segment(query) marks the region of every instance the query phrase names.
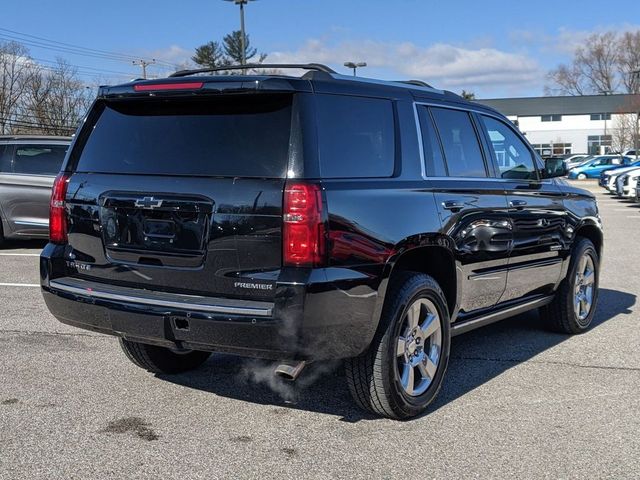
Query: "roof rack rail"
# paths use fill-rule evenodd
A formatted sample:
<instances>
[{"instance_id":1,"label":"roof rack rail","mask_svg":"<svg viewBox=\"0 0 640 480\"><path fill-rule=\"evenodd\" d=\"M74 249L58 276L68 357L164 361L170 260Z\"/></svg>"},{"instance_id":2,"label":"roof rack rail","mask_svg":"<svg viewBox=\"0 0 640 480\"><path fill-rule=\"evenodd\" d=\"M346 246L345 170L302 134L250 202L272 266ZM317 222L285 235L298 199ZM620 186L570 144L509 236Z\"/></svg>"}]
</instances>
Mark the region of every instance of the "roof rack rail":
<instances>
[{"instance_id":1,"label":"roof rack rail","mask_svg":"<svg viewBox=\"0 0 640 480\"><path fill-rule=\"evenodd\" d=\"M233 65L198 69L184 70L176 71L168 77L182 77L202 73L235 70L264 69L294 69L313 70L333 74L337 73L334 70L327 66L318 63L298 64L255 64Z\"/></svg>"},{"instance_id":2,"label":"roof rack rail","mask_svg":"<svg viewBox=\"0 0 640 480\"><path fill-rule=\"evenodd\" d=\"M420 80L401 80L396 83L402 83L421 87L434 88L432 85Z\"/></svg>"}]
</instances>

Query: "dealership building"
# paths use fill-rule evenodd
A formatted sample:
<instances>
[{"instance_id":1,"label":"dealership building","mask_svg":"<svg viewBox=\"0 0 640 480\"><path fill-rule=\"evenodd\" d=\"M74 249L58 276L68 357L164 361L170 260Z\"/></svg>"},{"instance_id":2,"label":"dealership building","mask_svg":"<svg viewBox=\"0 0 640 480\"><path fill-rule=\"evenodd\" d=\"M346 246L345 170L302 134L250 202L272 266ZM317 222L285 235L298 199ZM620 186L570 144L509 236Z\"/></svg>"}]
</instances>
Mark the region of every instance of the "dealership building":
<instances>
[{"instance_id":1,"label":"dealership building","mask_svg":"<svg viewBox=\"0 0 640 480\"><path fill-rule=\"evenodd\" d=\"M632 116L636 119L640 109L640 95L626 94L609 95L559 96L490 99L476 100L480 103L496 109L513 121L526 136L535 149L543 156L576 153L600 154L611 146L614 130L619 123L618 116Z\"/></svg>"}]
</instances>

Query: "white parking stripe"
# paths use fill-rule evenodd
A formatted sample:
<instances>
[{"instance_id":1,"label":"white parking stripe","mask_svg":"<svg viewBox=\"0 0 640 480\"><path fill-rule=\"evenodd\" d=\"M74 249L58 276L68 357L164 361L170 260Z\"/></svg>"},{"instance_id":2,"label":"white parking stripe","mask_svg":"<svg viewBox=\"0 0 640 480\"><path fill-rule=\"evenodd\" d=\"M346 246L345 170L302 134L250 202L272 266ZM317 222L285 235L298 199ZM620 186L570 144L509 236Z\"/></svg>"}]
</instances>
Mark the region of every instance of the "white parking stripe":
<instances>
[{"instance_id":1,"label":"white parking stripe","mask_svg":"<svg viewBox=\"0 0 640 480\"><path fill-rule=\"evenodd\" d=\"M0 256L30 256L39 257L40 255L41 254L33 253L6 253L2 252L4 253L0 253Z\"/></svg>"},{"instance_id":2,"label":"white parking stripe","mask_svg":"<svg viewBox=\"0 0 640 480\"><path fill-rule=\"evenodd\" d=\"M15 283L0 283L0 287L28 287L33 288L42 286L39 284L33 284Z\"/></svg>"}]
</instances>

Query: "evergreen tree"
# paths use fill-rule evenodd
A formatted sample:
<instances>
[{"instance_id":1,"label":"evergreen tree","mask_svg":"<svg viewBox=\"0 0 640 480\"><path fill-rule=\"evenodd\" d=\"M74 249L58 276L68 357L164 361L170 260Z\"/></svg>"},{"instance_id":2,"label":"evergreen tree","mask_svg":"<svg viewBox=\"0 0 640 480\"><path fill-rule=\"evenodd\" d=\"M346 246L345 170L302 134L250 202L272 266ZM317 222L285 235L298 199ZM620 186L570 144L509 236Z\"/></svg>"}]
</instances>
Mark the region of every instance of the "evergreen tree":
<instances>
[{"instance_id":1,"label":"evergreen tree","mask_svg":"<svg viewBox=\"0 0 640 480\"><path fill-rule=\"evenodd\" d=\"M234 31L231 33L226 35L223 40L224 53L231 62L238 65L242 63L242 35L241 31ZM257 49L251 46L249 35L246 35L245 50L245 55L246 63L262 63L267 56L264 54L260 54L257 60L253 58L258 54Z\"/></svg>"},{"instance_id":2,"label":"evergreen tree","mask_svg":"<svg viewBox=\"0 0 640 480\"><path fill-rule=\"evenodd\" d=\"M195 54L192 58L192 61L204 68L213 68L221 66L229 65L230 61L225 54L225 49L223 49L219 42L212 41L196 48Z\"/></svg>"},{"instance_id":3,"label":"evergreen tree","mask_svg":"<svg viewBox=\"0 0 640 480\"><path fill-rule=\"evenodd\" d=\"M475 100L475 94L472 92L467 92L466 90L462 90L461 95L464 99L469 100Z\"/></svg>"}]
</instances>

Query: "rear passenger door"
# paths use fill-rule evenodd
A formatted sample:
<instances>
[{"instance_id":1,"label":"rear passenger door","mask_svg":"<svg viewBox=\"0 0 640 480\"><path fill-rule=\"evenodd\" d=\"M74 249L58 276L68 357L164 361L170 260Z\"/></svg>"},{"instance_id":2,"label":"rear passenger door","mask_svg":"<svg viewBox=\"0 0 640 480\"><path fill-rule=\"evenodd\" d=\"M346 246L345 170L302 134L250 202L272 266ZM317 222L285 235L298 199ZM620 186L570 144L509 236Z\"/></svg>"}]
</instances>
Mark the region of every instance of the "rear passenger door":
<instances>
[{"instance_id":1,"label":"rear passenger door","mask_svg":"<svg viewBox=\"0 0 640 480\"><path fill-rule=\"evenodd\" d=\"M442 224L442 234L453 240L458 273L459 301L459 313L463 314L492 306L500 300L506 285L506 272L511 242L511 234L507 204L502 183L493 177L489 161L481 147L478 136L479 132L471 114L464 110L416 104L417 111L422 133L422 147L425 166L425 179L429 186L433 190Z\"/></svg>"},{"instance_id":2,"label":"rear passenger door","mask_svg":"<svg viewBox=\"0 0 640 480\"><path fill-rule=\"evenodd\" d=\"M0 199L3 214L9 226L11 233L30 236L48 236L49 208L49 200L54 177L59 171L68 145L60 144L18 143L13 149L12 155L5 156L0 168Z\"/></svg>"},{"instance_id":3,"label":"rear passenger door","mask_svg":"<svg viewBox=\"0 0 640 480\"><path fill-rule=\"evenodd\" d=\"M541 180L533 152L517 131L506 122L493 116L479 114L477 117L483 126L487 141L495 164L496 174L506 192L513 232L514 243L510 258L506 289L501 301L507 301L537 294L550 294L561 276L563 233L566 225L566 213L563 205L561 191L552 179Z\"/></svg>"}]
</instances>

